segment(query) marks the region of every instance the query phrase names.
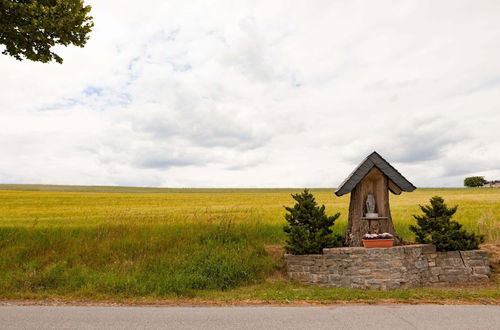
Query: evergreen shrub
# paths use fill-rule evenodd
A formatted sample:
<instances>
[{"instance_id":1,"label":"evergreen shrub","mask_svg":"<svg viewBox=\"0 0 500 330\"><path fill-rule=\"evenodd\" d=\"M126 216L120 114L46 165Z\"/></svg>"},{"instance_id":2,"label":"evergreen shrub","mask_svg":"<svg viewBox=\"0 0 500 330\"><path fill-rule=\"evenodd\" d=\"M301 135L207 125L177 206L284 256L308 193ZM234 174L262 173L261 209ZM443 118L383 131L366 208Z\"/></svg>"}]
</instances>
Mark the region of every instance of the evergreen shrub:
<instances>
[{"instance_id":1,"label":"evergreen shrub","mask_svg":"<svg viewBox=\"0 0 500 330\"><path fill-rule=\"evenodd\" d=\"M342 246L342 236L333 234L332 226L341 213L337 213L332 216L325 215L325 205L318 206L314 197L306 188L302 193L292 194L292 198L297 202L293 207L285 207L286 211L285 218L288 224L283 228L287 236L285 250L289 253L297 255L306 254L321 254L323 249Z\"/></svg>"},{"instance_id":2,"label":"evergreen shrub","mask_svg":"<svg viewBox=\"0 0 500 330\"><path fill-rule=\"evenodd\" d=\"M410 230L415 233L417 242L423 244L435 244L437 251L469 250L478 249L479 245L484 241L484 236L466 232L458 222L451 220L452 216L457 212L458 205L450 208L444 203L444 199L438 196L435 196L430 199L430 205L423 206L419 205L424 215L412 215L417 221L417 226L410 225Z\"/></svg>"}]
</instances>

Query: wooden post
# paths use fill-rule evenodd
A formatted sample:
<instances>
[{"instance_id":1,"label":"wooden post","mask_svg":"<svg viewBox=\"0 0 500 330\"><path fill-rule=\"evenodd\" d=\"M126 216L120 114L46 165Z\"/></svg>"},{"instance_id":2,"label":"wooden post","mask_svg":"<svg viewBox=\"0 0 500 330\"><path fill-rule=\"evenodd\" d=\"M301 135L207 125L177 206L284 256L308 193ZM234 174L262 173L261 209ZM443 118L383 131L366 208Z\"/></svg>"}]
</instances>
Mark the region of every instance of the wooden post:
<instances>
[{"instance_id":1,"label":"wooden post","mask_svg":"<svg viewBox=\"0 0 500 330\"><path fill-rule=\"evenodd\" d=\"M334 193L339 197L351 192L348 219L348 227L346 232L345 241L345 246L362 246L362 236L370 231L372 233L380 233L387 232L394 236L396 245L401 244L402 240L396 235L391 215L389 203L389 191L397 195L401 194L403 191L408 192L414 191L416 187L404 177L391 165L376 152L374 151L367 157L359 165L340 186ZM370 211L372 218L365 217L366 211L365 205L369 194L373 195L375 202L375 212L373 212L373 201L370 199Z\"/></svg>"},{"instance_id":2,"label":"wooden post","mask_svg":"<svg viewBox=\"0 0 500 330\"><path fill-rule=\"evenodd\" d=\"M363 219L366 211L365 205L368 194L370 193L374 196L376 204L376 212L380 217L371 220L371 226L370 231L373 233L380 233L387 232L395 236L397 244L398 241L392 221L389 203L389 179L378 168L374 167L370 171L354 188L351 192L348 219L348 226L345 239L345 246L362 246L362 242L361 237L365 234L369 232L369 221Z\"/></svg>"}]
</instances>

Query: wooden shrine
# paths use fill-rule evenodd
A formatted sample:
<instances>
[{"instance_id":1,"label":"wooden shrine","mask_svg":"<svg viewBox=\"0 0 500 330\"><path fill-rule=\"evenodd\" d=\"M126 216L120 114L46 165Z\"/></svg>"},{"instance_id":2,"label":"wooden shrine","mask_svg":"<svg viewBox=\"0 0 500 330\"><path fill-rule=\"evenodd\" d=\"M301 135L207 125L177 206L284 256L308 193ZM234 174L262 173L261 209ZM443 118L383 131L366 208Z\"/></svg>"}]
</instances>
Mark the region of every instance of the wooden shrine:
<instances>
[{"instance_id":1,"label":"wooden shrine","mask_svg":"<svg viewBox=\"0 0 500 330\"><path fill-rule=\"evenodd\" d=\"M376 152L373 152L357 167L341 185L335 193L338 197L346 194L351 193L350 199L348 221L348 226L345 239L346 246L362 246L362 242L361 237L367 233L382 233L387 232L395 236L395 243L400 245L401 241L396 234L392 220L389 202L389 191L397 195L404 191L409 193L417 188L405 178L391 165Z\"/></svg>"}]
</instances>

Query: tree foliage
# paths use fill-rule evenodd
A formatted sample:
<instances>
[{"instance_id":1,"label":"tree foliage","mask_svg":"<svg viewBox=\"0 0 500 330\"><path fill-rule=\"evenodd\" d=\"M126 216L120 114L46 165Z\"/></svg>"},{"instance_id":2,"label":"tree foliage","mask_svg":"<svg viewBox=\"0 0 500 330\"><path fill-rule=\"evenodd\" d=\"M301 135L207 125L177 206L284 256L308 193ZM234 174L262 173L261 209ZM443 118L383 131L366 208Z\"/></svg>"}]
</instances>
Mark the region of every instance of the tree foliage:
<instances>
[{"instance_id":1,"label":"tree foliage","mask_svg":"<svg viewBox=\"0 0 500 330\"><path fill-rule=\"evenodd\" d=\"M484 240L484 236L471 233L467 233L458 222L451 220L452 216L456 213L458 206L450 208L444 203L444 199L438 196L430 198L430 205L423 206L419 205L424 215L414 215L418 226L411 225L410 230L414 232L418 243L427 244L434 244L438 251L465 250L477 249Z\"/></svg>"},{"instance_id":2,"label":"tree foliage","mask_svg":"<svg viewBox=\"0 0 500 330\"><path fill-rule=\"evenodd\" d=\"M288 224L283 228L287 235L285 250L289 253L294 254L321 254L323 248L337 247L342 245L342 237L339 235L334 235L331 227L334 225L335 221L340 215L339 213L329 217L325 214L325 205L319 206L318 207L314 197L307 188L302 193L292 194L292 198L297 202L293 207L285 207L286 211L285 218Z\"/></svg>"},{"instance_id":3,"label":"tree foliage","mask_svg":"<svg viewBox=\"0 0 500 330\"><path fill-rule=\"evenodd\" d=\"M468 177L464 179L464 186L469 187L478 187L482 186L486 183L487 183L483 176L471 176L473 177Z\"/></svg>"},{"instance_id":4,"label":"tree foliage","mask_svg":"<svg viewBox=\"0 0 500 330\"><path fill-rule=\"evenodd\" d=\"M2 54L9 55L19 60L26 59L45 63L54 60L59 63L63 62L62 58L51 50L54 45L67 46L71 44L82 47L86 44L93 25L92 18L89 14L92 7L85 6L82 0L0 0L0 44L5 46Z\"/></svg>"}]
</instances>

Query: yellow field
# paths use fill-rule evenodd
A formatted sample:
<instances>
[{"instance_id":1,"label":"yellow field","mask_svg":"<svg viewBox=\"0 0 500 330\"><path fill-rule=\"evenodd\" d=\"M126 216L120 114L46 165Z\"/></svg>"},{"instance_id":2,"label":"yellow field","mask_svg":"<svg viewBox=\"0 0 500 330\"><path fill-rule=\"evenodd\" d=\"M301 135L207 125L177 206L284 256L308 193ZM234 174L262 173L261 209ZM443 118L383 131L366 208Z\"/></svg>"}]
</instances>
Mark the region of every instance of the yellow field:
<instances>
[{"instance_id":1,"label":"yellow field","mask_svg":"<svg viewBox=\"0 0 500 330\"><path fill-rule=\"evenodd\" d=\"M73 191L85 189L87 192L28 191L0 190L0 226L91 226L99 224L125 223L138 225L149 224L164 224L174 222L216 222L222 219L237 222L249 222L270 225L284 224L283 216L284 212L283 205L291 205L293 201L289 195L299 189L162 189L103 187L73 187ZM461 222L468 230L481 231L489 242L500 242L500 188L478 188L474 189L418 189L411 193L404 193L398 196L391 194L391 211L398 234L407 239L412 239L407 225L414 223L412 215L420 212L417 204L425 204L434 195L442 196L449 205L460 205L455 219ZM333 194L333 189L312 189L319 204L325 204L328 213L342 212L337 224L336 232L343 232L346 222L349 196L338 197ZM33 189L58 189L50 186L27 186ZM98 192L107 190L116 192ZM72 190L67 187L63 190Z\"/></svg>"}]
</instances>

